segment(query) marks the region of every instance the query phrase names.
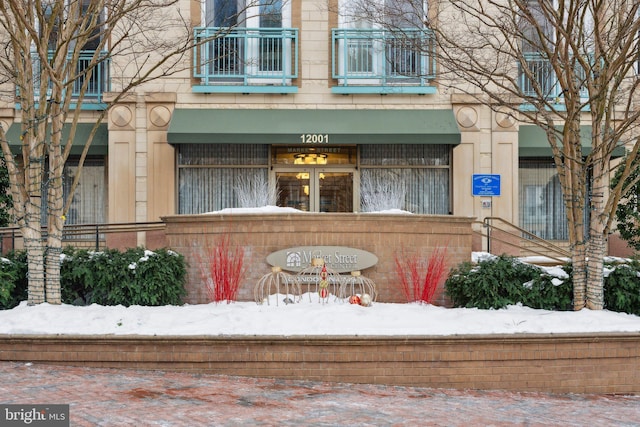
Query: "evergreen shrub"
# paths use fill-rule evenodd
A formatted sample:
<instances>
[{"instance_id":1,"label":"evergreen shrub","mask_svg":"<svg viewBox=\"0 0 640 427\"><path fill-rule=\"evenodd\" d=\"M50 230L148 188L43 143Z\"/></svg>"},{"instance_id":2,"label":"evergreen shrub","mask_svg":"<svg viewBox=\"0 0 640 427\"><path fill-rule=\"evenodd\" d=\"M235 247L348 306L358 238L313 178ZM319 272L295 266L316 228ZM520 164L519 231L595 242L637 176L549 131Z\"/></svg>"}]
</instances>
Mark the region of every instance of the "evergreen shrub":
<instances>
[{"instance_id":1,"label":"evergreen shrub","mask_svg":"<svg viewBox=\"0 0 640 427\"><path fill-rule=\"evenodd\" d=\"M98 252L69 248L64 249L61 265L61 289L63 303L78 305L98 304L103 305L142 305L147 306L180 305L186 293L186 263L183 256L173 251L166 249L151 251L141 248L129 249L123 252L116 250L106 250ZM6 261L0 262L0 308L12 308L27 298L27 269L26 254L22 251L5 256ZM10 297L4 296L8 292Z\"/></svg>"},{"instance_id":2,"label":"evergreen shrub","mask_svg":"<svg viewBox=\"0 0 640 427\"><path fill-rule=\"evenodd\" d=\"M623 312L631 314L640 315L640 261L635 259L627 263L607 266L610 270L609 274L605 277L604 288L604 295L605 309L618 312Z\"/></svg>"},{"instance_id":3,"label":"evergreen shrub","mask_svg":"<svg viewBox=\"0 0 640 427\"><path fill-rule=\"evenodd\" d=\"M27 285L26 274L27 270L26 253L23 251L12 251L7 254L0 257L0 309L9 309L15 307L23 300L27 300Z\"/></svg>"},{"instance_id":4,"label":"evergreen shrub","mask_svg":"<svg viewBox=\"0 0 640 427\"><path fill-rule=\"evenodd\" d=\"M550 276L538 267L518 261L516 258L503 255L494 258L483 260L476 264L469 262L463 263L451 271L445 283L445 291L455 307L461 307L487 309L497 309L519 303L535 308L554 310L570 310L572 301L572 290L570 278L564 280Z\"/></svg>"}]
</instances>

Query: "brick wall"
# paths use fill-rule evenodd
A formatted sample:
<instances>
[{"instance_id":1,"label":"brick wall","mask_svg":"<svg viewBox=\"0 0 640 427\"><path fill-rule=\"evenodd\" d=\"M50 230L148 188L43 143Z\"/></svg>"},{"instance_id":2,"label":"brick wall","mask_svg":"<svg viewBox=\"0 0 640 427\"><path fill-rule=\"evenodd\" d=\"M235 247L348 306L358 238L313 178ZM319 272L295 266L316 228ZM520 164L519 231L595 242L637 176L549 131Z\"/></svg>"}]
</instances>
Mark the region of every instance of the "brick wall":
<instances>
[{"instance_id":1,"label":"brick wall","mask_svg":"<svg viewBox=\"0 0 640 427\"><path fill-rule=\"evenodd\" d=\"M209 245L215 244L220 235L228 233L233 243L244 248L247 271L239 291L239 300L253 300L253 288L262 276L270 272L270 266L265 260L270 253L291 247L304 246L343 246L364 250L375 254L379 260L376 266L364 270L361 274L375 281L379 302L406 302L401 292L395 270L395 255L403 249L407 253L428 257L435 248L447 247L447 267L454 267L460 263L471 259L472 236L472 218L447 216L334 213L302 213L292 214L183 215L162 218L167 225L166 234L168 246L185 256L189 264L186 302L194 304L208 302L200 271L203 266L198 259L198 252ZM446 304L441 288L435 303Z\"/></svg>"},{"instance_id":2,"label":"brick wall","mask_svg":"<svg viewBox=\"0 0 640 427\"><path fill-rule=\"evenodd\" d=\"M561 393L597 393L640 394L640 333L619 333L615 334L576 334L433 337L179 337L103 337L0 336L0 360L99 367L150 369L258 377L464 389L497 389L517 391L539 391Z\"/></svg>"}]
</instances>

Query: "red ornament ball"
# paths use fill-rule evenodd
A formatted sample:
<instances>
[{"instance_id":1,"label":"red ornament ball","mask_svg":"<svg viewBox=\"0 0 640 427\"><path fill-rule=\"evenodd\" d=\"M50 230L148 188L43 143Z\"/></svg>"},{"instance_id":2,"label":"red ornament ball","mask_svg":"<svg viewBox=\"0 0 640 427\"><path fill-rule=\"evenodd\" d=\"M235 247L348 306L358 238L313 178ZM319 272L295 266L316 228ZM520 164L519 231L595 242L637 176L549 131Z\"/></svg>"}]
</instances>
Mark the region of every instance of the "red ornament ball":
<instances>
[{"instance_id":1,"label":"red ornament ball","mask_svg":"<svg viewBox=\"0 0 640 427\"><path fill-rule=\"evenodd\" d=\"M357 295L353 295L349 297L349 303L352 304L360 305L361 301L359 296Z\"/></svg>"},{"instance_id":2,"label":"red ornament ball","mask_svg":"<svg viewBox=\"0 0 640 427\"><path fill-rule=\"evenodd\" d=\"M326 298L328 296L328 292L327 288L324 288L324 287L319 290L319 294L321 298Z\"/></svg>"}]
</instances>

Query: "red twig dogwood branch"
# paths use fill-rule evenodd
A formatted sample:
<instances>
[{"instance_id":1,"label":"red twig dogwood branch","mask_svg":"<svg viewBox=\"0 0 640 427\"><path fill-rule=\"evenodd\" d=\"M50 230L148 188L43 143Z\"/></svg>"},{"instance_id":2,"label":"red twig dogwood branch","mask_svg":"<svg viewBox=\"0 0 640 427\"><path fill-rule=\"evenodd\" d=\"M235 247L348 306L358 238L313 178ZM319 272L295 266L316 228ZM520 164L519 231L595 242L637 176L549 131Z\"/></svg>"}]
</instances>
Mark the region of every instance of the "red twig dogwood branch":
<instances>
[{"instance_id":1,"label":"red twig dogwood branch","mask_svg":"<svg viewBox=\"0 0 640 427\"><path fill-rule=\"evenodd\" d=\"M415 302L432 303L437 289L444 280L446 271L446 257L447 249L437 246L427 259L415 254L408 255L404 250L395 255L395 267L396 273L399 279L401 290L407 301L408 302Z\"/></svg>"}]
</instances>

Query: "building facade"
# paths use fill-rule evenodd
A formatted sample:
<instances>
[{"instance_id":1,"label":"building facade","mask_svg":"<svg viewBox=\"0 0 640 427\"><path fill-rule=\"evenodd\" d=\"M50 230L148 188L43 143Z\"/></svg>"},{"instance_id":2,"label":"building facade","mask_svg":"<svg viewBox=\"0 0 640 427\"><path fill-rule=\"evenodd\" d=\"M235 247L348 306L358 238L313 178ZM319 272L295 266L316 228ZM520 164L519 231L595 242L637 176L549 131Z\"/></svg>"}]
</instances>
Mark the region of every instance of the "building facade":
<instances>
[{"instance_id":1,"label":"building facade","mask_svg":"<svg viewBox=\"0 0 640 427\"><path fill-rule=\"evenodd\" d=\"M559 183L545 134L533 126L517 123L511 116L481 105L473 97L448 91L439 83L438 65L429 47L431 33L416 29L421 23L407 22L407 32L414 31L424 48L416 53L385 29L341 17L337 0L301 0L260 2L260 6L245 8L243 2L208 1L179 3L184 15L193 19L195 42L188 69L138 88L111 108L90 149L77 193L67 219L68 223L146 222L177 214L197 214L242 206L242 196L250 182L263 182L275 189L275 205L313 212L360 212L380 208L375 194L402 193L401 209L414 213L477 218L499 217L547 240L562 241L568 239ZM19 145L19 125L15 105L5 105L0 110L0 119L13 145ZM95 76L96 108L111 96L108 71ZM84 131L81 127L66 173L69 181L73 178ZM478 192L475 177L493 180L485 191ZM145 234L140 233L136 244L145 245ZM220 37L221 28L238 25ZM474 250L483 250L483 242L477 241ZM95 112L88 108L85 114L89 120ZM430 13L425 3L424 17Z\"/></svg>"}]
</instances>

